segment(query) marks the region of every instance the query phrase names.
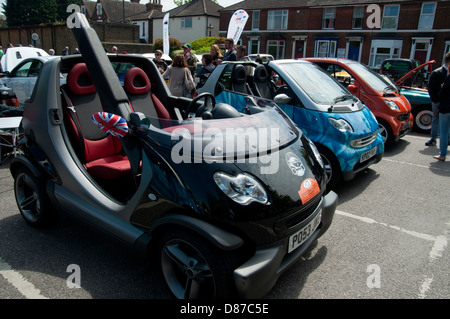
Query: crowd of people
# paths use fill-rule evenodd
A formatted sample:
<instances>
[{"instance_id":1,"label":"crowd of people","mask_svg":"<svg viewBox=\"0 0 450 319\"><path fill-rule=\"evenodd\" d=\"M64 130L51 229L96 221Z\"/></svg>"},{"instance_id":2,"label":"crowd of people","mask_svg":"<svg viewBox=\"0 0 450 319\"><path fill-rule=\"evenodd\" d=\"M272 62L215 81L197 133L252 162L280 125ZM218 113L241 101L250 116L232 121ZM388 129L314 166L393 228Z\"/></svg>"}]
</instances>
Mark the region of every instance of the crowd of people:
<instances>
[{"instance_id":1,"label":"crowd of people","mask_svg":"<svg viewBox=\"0 0 450 319\"><path fill-rule=\"evenodd\" d=\"M223 55L217 43L210 46L210 51L202 54L201 61L198 61L197 57L191 52L192 48L189 43L182 45L183 53L176 55L170 67L161 59L162 53L159 49L156 52L153 61L159 69L163 77L169 79L169 89L173 95L177 96L192 97L195 93L196 88L201 87L217 65L225 61L252 61L247 56L247 52L246 47L241 45L235 46L233 39L229 38L225 40L225 52ZM196 73L198 63L202 64L200 71ZM199 82L196 87L195 80L196 74L199 78ZM186 69L191 71L187 73Z\"/></svg>"}]
</instances>

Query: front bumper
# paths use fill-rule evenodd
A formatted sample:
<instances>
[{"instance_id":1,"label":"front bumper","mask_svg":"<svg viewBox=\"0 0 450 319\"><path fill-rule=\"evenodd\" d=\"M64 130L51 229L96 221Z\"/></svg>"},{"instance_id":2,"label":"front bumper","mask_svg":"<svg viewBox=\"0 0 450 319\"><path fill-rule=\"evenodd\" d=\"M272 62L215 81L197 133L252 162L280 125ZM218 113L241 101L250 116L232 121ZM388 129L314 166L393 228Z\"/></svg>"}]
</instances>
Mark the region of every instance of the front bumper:
<instances>
[{"instance_id":1,"label":"front bumper","mask_svg":"<svg viewBox=\"0 0 450 319\"><path fill-rule=\"evenodd\" d=\"M292 252L288 254L288 237L278 242L262 247L257 248L255 254L245 263L234 271L233 276L240 298L253 299L262 297L270 291L281 274L301 258L313 242L325 233L331 224L338 202L338 198L337 194L331 191L324 198L322 206L317 208L315 212L308 218L304 222L305 225L317 215L322 208L322 215L321 222L313 234L300 246Z\"/></svg>"}]
</instances>

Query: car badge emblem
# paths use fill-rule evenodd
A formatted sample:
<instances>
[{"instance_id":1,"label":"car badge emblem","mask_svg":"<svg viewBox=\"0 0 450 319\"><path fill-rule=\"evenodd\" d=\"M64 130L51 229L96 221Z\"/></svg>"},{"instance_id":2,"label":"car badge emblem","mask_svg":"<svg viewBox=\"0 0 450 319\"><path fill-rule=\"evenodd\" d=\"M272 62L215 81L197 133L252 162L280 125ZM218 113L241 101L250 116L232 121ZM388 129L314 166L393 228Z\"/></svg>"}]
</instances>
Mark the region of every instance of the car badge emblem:
<instances>
[{"instance_id":1,"label":"car badge emblem","mask_svg":"<svg viewBox=\"0 0 450 319\"><path fill-rule=\"evenodd\" d=\"M305 167L299 157L294 154L295 153L290 152L285 155L287 164L291 170L291 172L295 175L299 176L303 176L304 175L306 170Z\"/></svg>"}]
</instances>

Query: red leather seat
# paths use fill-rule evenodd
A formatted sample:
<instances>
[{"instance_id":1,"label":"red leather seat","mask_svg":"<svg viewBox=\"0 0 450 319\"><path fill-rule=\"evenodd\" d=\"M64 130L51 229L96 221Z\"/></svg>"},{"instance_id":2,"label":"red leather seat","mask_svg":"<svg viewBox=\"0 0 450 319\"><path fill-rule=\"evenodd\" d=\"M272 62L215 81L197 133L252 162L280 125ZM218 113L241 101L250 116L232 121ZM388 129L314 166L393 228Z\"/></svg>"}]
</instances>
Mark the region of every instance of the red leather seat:
<instances>
[{"instance_id":1,"label":"red leather seat","mask_svg":"<svg viewBox=\"0 0 450 319\"><path fill-rule=\"evenodd\" d=\"M151 90L151 83L146 73L141 68L133 67L126 73L124 80L124 87L130 102L132 109L136 112L141 112L148 118L150 118L151 124L159 128L166 127L171 125L171 118L169 113L164 106Z\"/></svg>"},{"instance_id":2,"label":"red leather seat","mask_svg":"<svg viewBox=\"0 0 450 319\"><path fill-rule=\"evenodd\" d=\"M114 179L126 176L131 174L131 170L130 163L127 157L121 154L122 145L119 139L106 133L93 124L91 118L94 113L103 111L102 105L99 96L90 76L85 63L78 63L69 72L67 78L67 85L62 88L68 107L64 109L66 122L72 142L81 160L90 174L96 178L105 179Z\"/></svg>"}]
</instances>

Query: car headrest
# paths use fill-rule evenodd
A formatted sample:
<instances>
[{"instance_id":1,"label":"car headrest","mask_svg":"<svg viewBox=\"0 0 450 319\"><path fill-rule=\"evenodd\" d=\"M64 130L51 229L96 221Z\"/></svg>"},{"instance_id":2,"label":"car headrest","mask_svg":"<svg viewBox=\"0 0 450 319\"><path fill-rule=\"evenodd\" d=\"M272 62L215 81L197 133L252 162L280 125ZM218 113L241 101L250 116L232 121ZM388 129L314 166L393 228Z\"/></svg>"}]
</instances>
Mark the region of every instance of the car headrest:
<instances>
[{"instance_id":1,"label":"car headrest","mask_svg":"<svg viewBox=\"0 0 450 319\"><path fill-rule=\"evenodd\" d=\"M247 78L247 76L246 71L244 66L240 64L239 64L237 65L236 65L232 72L231 78L232 82L238 84L242 84L246 82Z\"/></svg>"},{"instance_id":2,"label":"car headrest","mask_svg":"<svg viewBox=\"0 0 450 319\"><path fill-rule=\"evenodd\" d=\"M92 94L96 92L96 88L93 82L85 63L78 63L72 67L67 76L67 83L70 90L75 94L79 95L83 95Z\"/></svg>"},{"instance_id":3,"label":"car headrest","mask_svg":"<svg viewBox=\"0 0 450 319\"><path fill-rule=\"evenodd\" d=\"M137 67L132 67L126 74L124 80L124 87L127 93L132 94L144 94L149 92L151 88L150 80L146 74L143 70Z\"/></svg>"},{"instance_id":4,"label":"car headrest","mask_svg":"<svg viewBox=\"0 0 450 319\"><path fill-rule=\"evenodd\" d=\"M269 76L269 75L265 66L264 65L260 65L256 67L254 73L254 79L258 82L263 82L268 80Z\"/></svg>"}]
</instances>

